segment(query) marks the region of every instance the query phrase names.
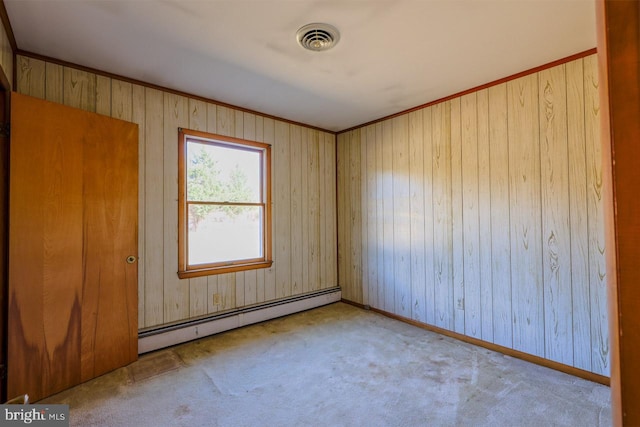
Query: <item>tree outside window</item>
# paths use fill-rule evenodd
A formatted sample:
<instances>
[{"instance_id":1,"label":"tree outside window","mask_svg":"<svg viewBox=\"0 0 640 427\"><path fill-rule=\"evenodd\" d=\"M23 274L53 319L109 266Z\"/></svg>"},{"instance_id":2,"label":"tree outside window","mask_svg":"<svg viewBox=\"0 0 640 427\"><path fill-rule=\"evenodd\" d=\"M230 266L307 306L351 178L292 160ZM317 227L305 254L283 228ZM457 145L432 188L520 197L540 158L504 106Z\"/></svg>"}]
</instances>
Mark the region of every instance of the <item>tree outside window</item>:
<instances>
[{"instance_id":1,"label":"tree outside window","mask_svg":"<svg viewBox=\"0 0 640 427\"><path fill-rule=\"evenodd\" d=\"M270 145L194 131L180 130L179 225L179 277L192 277L200 275L267 267L271 264L270 252Z\"/></svg>"}]
</instances>

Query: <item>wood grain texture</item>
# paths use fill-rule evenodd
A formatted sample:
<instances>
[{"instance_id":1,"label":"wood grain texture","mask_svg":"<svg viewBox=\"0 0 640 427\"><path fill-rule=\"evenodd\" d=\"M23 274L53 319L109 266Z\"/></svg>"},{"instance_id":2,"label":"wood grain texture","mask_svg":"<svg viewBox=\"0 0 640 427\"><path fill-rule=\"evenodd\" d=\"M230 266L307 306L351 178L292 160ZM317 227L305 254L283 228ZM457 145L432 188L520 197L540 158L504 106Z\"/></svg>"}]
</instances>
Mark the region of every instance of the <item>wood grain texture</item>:
<instances>
[{"instance_id":1,"label":"wood grain texture","mask_svg":"<svg viewBox=\"0 0 640 427\"><path fill-rule=\"evenodd\" d=\"M450 155L451 179L451 206L452 248L451 246L452 264L453 298L454 308L453 314L454 330L459 333L464 333L465 327L465 292L464 269L464 247L463 212L462 175L462 134L461 111L461 99L457 98L450 101Z\"/></svg>"},{"instance_id":2,"label":"wood grain texture","mask_svg":"<svg viewBox=\"0 0 640 427\"><path fill-rule=\"evenodd\" d=\"M137 126L16 94L12 98L11 202L9 288L9 395L18 394L28 390L31 397L36 400L127 364L137 358L137 264L125 264L126 255L137 255ZM33 197L42 202L33 206ZM31 118L34 114L40 119L36 122Z\"/></svg>"},{"instance_id":3,"label":"wood grain texture","mask_svg":"<svg viewBox=\"0 0 640 427\"><path fill-rule=\"evenodd\" d=\"M235 282L235 301L232 307L242 307L246 305L246 300L245 296L246 288L245 271L234 272ZM232 137L241 139L244 138L244 113L241 111L237 111L233 109L230 109L230 114L233 114L233 127L230 131Z\"/></svg>"},{"instance_id":4,"label":"wood grain texture","mask_svg":"<svg viewBox=\"0 0 640 427\"><path fill-rule=\"evenodd\" d=\"M82 337L82 380L85 381L127 364L137 359L138 322L137 263L127 264L126 257L132 256L137 258L138 162L137 126L123 121L112 121L108 126L105 118L92 115L91 131L82 133L83 147L83 175L82 184L83 206L83 244ZM111 128L109 133L105 134L107 126Z\"/></svg>"},{"instance_id":5,"label":"wood grain texture","mask_svg":"<svg viewBox=\"0 0 640 427\"><path fill-rule=\"evenodd\" d=\"M203 118L204 120L204 130L210 133L217 133L217 105L206 103L204 107L207 112L202 111L203 105L193 103L189 108L191 112L190 116L194 118L197 126L203 126ZM207 314L212 314L221 310L222 306L218 283L218 275L206 276L206 283L207 291L206 300ZM204 284L200 284L196 281L196 286L204 286ZM197 295L201 296L197 289L196 291Z\"/></svg>"},{"instance_id":6,"label":"wood grain texture","mask_svg":"<svg viewBox=\"0 0 640 427\"><path fill-rule=\"evenodd\" d=\"M343 208L340 207L340 201L338 207L339 211L343 209L344 213L341 219L341 223L339 227L343 230L338 242L342 249L341 258L342 265L340 267L342 278L340 286L344 286L346 293L350 300L355 300L354 284L352 279L353 267L351 245L352 240L351 235L353 231L351 227L352 206L351 193L351 150L350 146L353 136L353 132L346 134L340 146L337 154L340 159L339 163L344 187L341 197Z\"/></svg>"},{"instance_id":7,"label":"wood grain texture","mask_svg":"<svg viewBox=\"0 0 640 427\"><path fill-rule=\"evenodd\" d=\"M466 335L476 338L482 337L482 319L480 261L479 187L478 128L478 113L476 92L462 97L461 102L462 176L462 207L463 259L464 297L464 331Z\"/></svg>"},{"instance_id":8,"label":"wood grain texture","mask_svg":"<svg viewBox=\"0 0 640 427\"><path fill-rule=\"evenodd\" d=\"M585 135L585 115L583 59L566 63L567 93L567 127L569 196L571 251L572 330L573 340L573 366L587 370L591 369L591 345L589 271L589 246L587 196L587 181Z\"/></svg>"},{"instance_id":9,"label":"wood grain texture","mask_svg":"<svg viewBox=\"0 0 640 427\"><path fill-rule=\"evenodd\" d=\"M367 231L368 227L368 197L367 159L367 136L366 128L362 128L360 132L359 149L358 158L360 161L360 219L356 225L360 226L359 235L360 233L360 246L359 250L360 254L361 266L360 272L361 276L360 280L362 284L360 287L361 298L362 304L369 304L369 271L368 242L369 236Z\"/></svg>"},{"instance_id":10,"label":"wood grain texture","mask_svg":"<svg viewBox=\"0 0 640 427\"><path fill-rule=\"evenodd\" d=\"M377 285L377 301L376 308L383 309L385 305L385 269L384 258L385 254L384 247L384 213L383 191L384 185L383 164L384 166L383 157L384 153L382 135L382 122L374 124L375 130L376 172L376 228L375 232L377 241L377 267L378 273L376 287ZM338 242L342 239L340 235Z\"/></svg>"},{"instance_id":11,"label":"wood grain texture","mask_svg":"<svg viewBox=\"0 0 640 427\"><path fill-rule=\"evenodd\" d=\"M518 166L509 169L511 236L512 318L513 324L513 347L517 350L544 357L544 320L541 233L539 126L537 102L538 98L538 75L532 75L507 83L509 156L509 164Z\"/></svg>"},{"instance_id":12,"label":"wood grain texture","mask_svg":"<svg viewBox=\"0 0 640 427\"><path fill-rule=\"evenodd\" d=\"M345 292L365 298L380 309L396 310L396 256L394 237L402 215L394 210L394 183L399 179L394 175L394 161L397 163L392 120L372 124L369 130L360 130L359 148L352 157L351 147L338 147L339 156L349 161L342 165L336 157L336 137L324 133L324 161L322 143L318 143L318 171L301 176L312 168L316 144L312 132L307 132L305 157L300 180L308 191L314 186L315 175L321 176L317 191L320 206L319 227L314 226L314 202L313 196L306 195L306 209L302 209L303 234L302 247L306 248L307 261L317 239L313 235L317 229L321 258L318 263L320 287L337 284L337 267L343 275L343 262L350 276L355 274L350 259L355 255L361 258L361 277L353 282L353 289L344 288ZM521 277L532 273L526 271L527 262L514 255L511 245L516 238L512 234L517 225L512 224L511 205L516 194L529 187L531 180L521 187L512 187L509 177L522 169L521 161L515 161L510 147L515 143L509 133L514 131L511 114L508 110L506 83L486 89L486 103L481 91L476 94L478 176L478 226L481 229L478 248L482 339L513 348L513 316L519 304L512 298L512 273ZM472 185L461 162L458 191L454 191L451 135L451 103L442 103L420 110L422 119L423 183L415 182L413 158L409 158L408 181L409 211L413 211L413 188L422 185L424 198L424 265L426 278L424 290L411 282L411 306L413 316L413 297L424 291L426 322L444 327L455 327L453 288L453 201L460 201L462 249L470 239L465 228L476 220L463 216L468 205L467 184ZM588 183L586 144L582 149L579 117L581 107L584 120L598 116L584 108L586 81L576 82L585 75L580 66L566 66L568 188L560 189L569 193L573 349L571 350L576 366L591 365L591 356L584 357L584 347L602 359L607 330L597 331L603 321L595 319L594 310L607 302L600 297L595 306L592 289L602 289L607 277L601 278L592 261L598 262L597 235L603 215L598 216L597 207L586 207L598 199ZM169 322L164 318L164 305L175 303L170 295L164 295L164 245L171 245L165 241L165 215L173 215L165 205L165 174L171 175L171 167L164 171L165 92L144 89L144 174L145 191L139 196L144 200L144 328ZM291 242L290 130L293 125L272 118L262 118L263 140L274 144L274 258L277 259L270 269L264 271L264 301L284 297L291 265L299 260L279 242L281 232L285 242ZM45 97L58 102L76 102L88 110L99 108L97 80L93 74L77 70L73 80L69 69L46 61L44 81ZM259 271L255 279L246 273L237 273L234 277L207 278L207 313L235 307L238 274L242 274L244 303L252 301L256 290L256 302L261 299ZM251 116L227 106L206 103L206 129L230 135L251 135L252 126L258 140L259 116ZM357 254L351 251L337 259L336 221L359 219L352 223L363 237L358 242ZM550 173L541 162L538 166L539 258L533 264L540 264L538 272L543 286L543 224L551 222L543 215L543 177ZM355 203L347 198L340 203L347 210L343 216L336 216L336 195L347 189L351 196L352 165L359 170ZM543 298L532 304L541 305L542 333L528 340L547 342L547 287L541 287ZM191 317L192 295L202 298L203 283L186 281L186 311L180 316ZM111 80L111 114L117 114L119 100L127 95L116 95L118 81ZM534 138L531 150L542 153L541 115L533 120L539 138ZM338 242L352 244L351 230L341 223ZM544 91L538 89L526 108L539 110ZM462 121L455 124L460 127L460 161L466 161ZM306 268L308 284L302 283L302 289L313 288L313 269L311 261ZM349 179L336 183L336 166L345 166ZM411 141L413 114L406 135L409 153L418 141ZM226 292L225 304L212 304L214 293ZM408 223L411 230L420 229L419 219L409 214ZM598 132L586 121L582 130L588 140L588 132ZM369 251L372 235L377 242L375 256ZM372 283L372 262L377 261L377 278ZM461 251L463 274L469 266L464 259L467 252ZM286 155L278 151L278 143L286 144ZM410 252L418 242L410 233ZM410 256L411 269L422 261ZM448 315L436 320L444 307ZM277 253L286 253L286 260L278 259ZM588 262L575 252L588 254ZM597 171L589 172L597 183ZM517 224L523 223L518 209ZM594 285L591 280L597 278L601 285ZM91 93L82 90L83 87L93 88ZM467 280L462 288L465 299ZM360 209L354 217L352 209ZM578 135L575 144L571 135ZM280 186L275 181L280 174ZM342 150L349 150L346 158Z\"/></svg>"},{"instance_id":13,"label":"wood grain texture","mask_svg":"<svg viewBox=\"0 0 640 427\"><path fill-rule=\"evenodd\" d=\"M81 382L83 257L82 250L83 233L82 206L82 146L77 131L65 138L67 124L57 120L57 114L50 105L36 104L27 97L12 96L12 136L10 182L8 344L8 395L16 395L28 390L31 397L38 399ZM29 113L36 113L41 119L31 127ZM34 198L41 201L37 204L29 203Z\"/></svg>"},{"instance_id":14,"label":"wood grain texture","mask_svg":"<svg viewBox=\"0 0 640 427\"><path fill-rule=\"evenodd\" d=\"M96 91L95 98L96 102L95 107L95 113L102 114L107 116L111 116L111 108L112 104L111 99L112 95L111 84L111 79L103 76L96 76Z\"/></svg>"},{"instance_id":15,"label":"wood grain texture","mask_svg":"<svg viewBox=\"0 0 640 427\"><path fill-rule=\"evenodd\" d=\"M291 179L290 166L290 148L289 125L279 122L275 122L274 158L275 164L274 189L275 211L274 215L276 243L274 254L274 262L276 270L275 298L281 298L287 295L291 289L291 226L291 200L290 185Z\"/></svg>"},{"instance_id":16,"label":"wood grain texture","mask_svg":"<svg viewBox=\"0 0 640 427\"><path fill-rule=\"evenodd\" d=\"M138 85L78 69L20 55L17 59L25 64L24 70L16 70L21 83L20 91L90 111L95 111L139 124L139 185L140 263L138 283L139 289L139 328L146 329L203 315L294 295L291 281L292 265L305 276L296 286L296 293L337 286L336 183L335 135L299 126L299 138L294 136L294 143L300 145L299 179L301 203L297 207L300 218L301 253L291 252L291 168L290 159L291 123L237 109ZM176 220L177 146L177 130L179 126L272 144L273 198L272 207L275 214L272 223L274 258L279 246L278 260L268 269L249 272L238 272L232 277L178 280L173 264L176 233L171 225ZM221 303L213 304L215 294Z\"/></svg>"},{"instance_id":17,"label":"wood grain texture","mask_svg":"<svg viewBox=\"0 0 640 427\"><path fill-rule=\"evenodd\" d=\"M17 85L17 91L21 93L27 93L34 97L45 99L45 91L46 87L45 82L45 69L46 63L41 60L23 57L18 58L18 66L20 70ZM6 75L9 77L12 75Z\"/></svg>"},{"instance_id":18,"label":"wood grain texture","mask_svg":"<svg viewBox=\"0 0 640 427\"><path fill-rule=\"evenodd\" d=\"M273 120L266 117L263 121L263 142L267 143L272 145L272 171L273 203L272 211L274 216L274 221L272 221L272 246L274 249L274 261L275 259L275 251L278 246L278 242L281 237L276 232L276 221L279 219L275 212L279 204L275 201L278 195L277 191L280 187L276 185L275 179L278 173L276 166L280 164L275 160L276 154L278 148L275 144L275 124ZM264 301L270 301L276 298L276 272L277 266L275 262L265 272Z\"/></svg>"},{"instance_id":19,"label":"wood grain texture","mask_svg":"<svg viewBox=\"0 0 640 427\"><path fill-rule=\"evenodd\" d=\"M640 138L640 83L640 19L640 4L635 1L620 1L600 0L595 3L598 41L598 84L600 99L600 108L597 113L593 109L593 95L588 94L587 87L593 84L595 58L585 62L587 122L596 115L601 117L600 137L602 161L604 208L607 252L606 267L608 290L610 342L611 349L609 370L611 375L612 417L614 426L640 425L640 409L637 404L640 399L640 383L636 380L640 369L640 331L638 327L640 323L640 301L638 259L638 242L639 238L638 213L640 204L637 195L640 179L638 172L638 142ZM594 355L599 365L602 352L599 348ZM587 139L590 144L592 128L588 124Z\"/></svg>"},{"instance_id":20,"label":"wood grain texture","mask_svg":"<svg viewBox=\"0 0 640 427\"><path fill-rule=\"evenodd\" d=\"M378 296L378 279L379 275L378 246L377 222L378 222L377 211L377 201L378 195L377 190L376 167L376 155L377 151L375 126L368 126L362 131L366 136L366 166L365 170L366 176L366 204L367 226L363 230L363 235L367 235L366 242L366 250L363 254L367 259L367 273L366 277L367 295L367 300L365 303L373 307L379 307Z\"/></svg>"},{"instance_id":21,"label":"wood grain texture","mask_svg":"<svg viewBox=\"0 0 640 427\"><path fill-rule=\"evenodd\" d=\"M207 314L208 310L208 281L206 276L201 277L189 278L189 313L190 317L198 317Z\"/></svg>"},{"instance_id":22,"label":"wood grain texture","mask_svg":"<svg viewBox=\"0 0 640 427\"><path fill-rule=\"evenodd\" d=\"M477 110L478 192L479 232L480 294L481 338L486 341L493 342L493 302L492 251L491 241L492 235L491 223L492 219L491 198L491 155L489 109L489 97L487 88L477 92Z\"/></svg>"},{"instance_id":23,"label":"wood grain texture","mask_svg":"<svg viewBox=\"0 0 640 427\"><path fill-rule=\"evenodd\" d=\"M352 252L351 248L352 240L351 236L353 232L351 227L352 215L354 215L353 201L351 199L351 189L352 185L351 168L351 145L354 138L353 132L349 132L340 136L336 150L337 162L338 193L337 197L338 201L338 223L339 237L337 241L338 249L338 265L339 283L342 290L343 294L348 296L350 300L356 300L356 296L354 288L358 284L354 284L352 279L353 271Z\"/></svg>"},{"instance_id":24,"label":"wood grain texture","mask_svg":"<svg viewBox=\"0 0 640 427\"><path fill-rule=\"evenodd\" d=\"M329 212L337 212L337 208L336 204L337 200L336 171L337 164L336 157L336 137L325 133L325 140L328 144L326 151L328 160L327 164L329 169L326 180L327 188L329 188L327 195ZM328 261L329 277L328 287L337 286L338 282L337 273L337 247L338 241L337 214L326 215L327 223L327 241L326 246L329 257Z\"/></svg>"},{"instance_id":25,"label":"wood grain texture","mask_svg":"<svg viewBox=\"0 0 640 427\"><path fill-rule=\"evenodd\" d=\"M338 207L338 212L343 211L339 227L342 231L338 241L340 253L341 264L339 268L341 273L342 278L340 282L350 300L355 300L354 284L352 279L353 267L351 245L352 240L351 237L352 232L351 225L352 208L351 191L351 160L350 145L353 135L351 131L342 140L337 153L339 159L339 173L344 186L340 196Z\"/></svg>"},{"instance_id":26,"label":"wood grain texture","mask_svg":"<svg viewBox=\"0 0 640 427\"><path fill-rule=\"evenodd\" d=\"M301 129L299 126L292 126L289 130L290 139L289 143L290 173L290 183L289 187L290 197L289 235L290 261L291 270L290 281L282 290L282 296L292 293L303 292L302 282L303 278L303 210L302 202L303 198L302 179L302 152Z\"/></svg>"},{"instance_id":27,"label":"wood grain texture","mask_svg":"<svg viewBox=\"0 0 640 427\"><path fill-rule=\"evenodd\" d=\"M14 87L11 76L14 76L14 68L15 66L14 61L15 57L13 43L9 40L14 39L7 34L12 30L3 27L5 25L0 25L1 28L0 33L0 47L1 51L0 56L0 66L8 80L9 86L7 90L16 90Z\"/></svg>"},{"instance_id":28,"label":"wood grain texture","mask_svg":"<svg viewBox=\"0 0 640 427\"><path fill-rule=\"evenodd\" d=\"M0 136L0 223L2 226L0 229L0 271L4 273L0 278L0 308L0 339L6 346L7 339L7 318L8 296L8 263L9 241L8 229L9 221L9 194L10 138L6 136ZM2 98L0 101L0 121L6 123L10 115L10 100L11 92L7 81L0 81L0 95ZM10 400L6 394L6 381L0 388L0 400L4 402ZM7 360L6 347L0 354L0 363L6 366Z\"/></svg>"},{"instance_id":29,"label":"wood grain texture","mask_svg":"<svg viewBox=\"0 0 640 427\"><path fill-rule=\"evenodd\" d=\"M138 124L138 264L138 327L143 328L145 324L145 263L146 255L144 233L146 218L146 207L145 184L146 166L145 162L146 154L146 136L145 132L146 128L145 115L145 88L138 85L133 85L131 99L131 122Z\"/></svg>"},{"instance_id":30,"label":"wood grain texture","mask_svg":"<svg viewBox=\"0 0 640 427\"><path fill-rule=\"evenodd\" d=\"M362 303L362 264L361 237L362 231L360 226L362 217L361 202L361 176L360 147L361 143L360 136L360 131L359 129L352 132L350 141L347 149L349 152L349 177L350 183L348 196L351 206L348 225L350 232L349 255L350 270L349 277L352 295L352 299L357 302Z\"/></svg>"},{"instance_id":31,"label":"wood grain texture","mask_svg":"<svg viewBox=\"0 0 640 427\"><path fill-rule=\"evenodd\" d=\"M411 318L415 320L424 322L426 318L426 250L425 226L426 222L425 213L425 185L429 182L424 180L424 138L423 115L422 110L408 114L408 120L409 178L408 187L409 191L410 233L410 258L411 272L410 276Z\"/></svg>"},{"instance_id":32,"label":"wood grain texture","mask_svg":"<svg viewBox=\"0 0 640 427\"><path fill-rule=\"evenodd\" d=\"M245 281L245 305L253 305L259 300L258 293L258 278L259 274L264 280L264 269L257 270L244 271ZM242 138L253 141L257 141L256 126L256 116L250 113L244 112L243 115L243 131ZM264 301L263 296L259 301ZM263 286L259 289L263 292Z\"/></svg>"},{"instance_id":33,"label":"wood grain texture","mask_svg":"<svg viewBox=\"0 0 640 427\"><path fill-rule=\"evenodd\" d=\"M572 302L571 279L571 250L569 198L566 87L565 66L561 65L552 69L540 71L538 82L539 88L541 187L544 296L545 358L569 365L573 365Z\"/></svg>"},{"instance_id":34,"label":"wood grain texture","mask_svg":"<svg viewBox=\"0 0 640 427\"><path fill-rule=\"evenodd\" d=\"M163 122L163 157L162 178L164 182L163 191L163 266L164 272L163 295L164 322L172 322L189 317L189 288L187 280L180 280L177 275L178 267L178 186L177 180L178 172L178 152L177 147L178 127L188 127L188 98L167 93L164 97Z\"/></svg>"},{"instance_id":35,"label":"wood grain texture","mask_svg":"<svg viewBox=\"0 0 640 427\"><path fill-rule=\"evenodd\" d=\"M605 287L601 174L595 162L601 155L597 150L597 125L596 76L581 65L596 60L592 57L554 67L404 114L339 134L339 220L340 267L344 298L357 303L369 303L372 307L498 345L602 375L602 364L607 363L606 318L602 317ZM349 252L347 246L359 232L362 252ZM356 179L361 194L354 193L352 179ZM364 270L361 279L358 275L359 261ZM591 361L598 356L601 367ZM403 304L409 295L410 306Z\"/></svg>"},{"instance_id":36,"label":"wood grain texture","mask_svg":"<svg viewBox=\"0 0 640 427\"><path fill-rule=\"evenodd\" d=\"M227 107L221 106L216 106L216 133L227 136L234 136L235 132L235 118L236 118L234 110Z\"/></svg>"},{"instance_id":37,"label":"wood grain texture","mask_svg":"<svg viewBox=\"0 0 640 427\"><path fill-rule=\"evenodd\" d=\"M94 74L66 67L63 67L63 104L69 106L92 112L95 112L96 106L96 86L97 76Z\"/></svg>"},{"instance_id":38,"label":"wood grain texture","mask_svg":"<svg viewBox=\"0 0 640 427\"><path fill-rule=\"evenodd\" d=\"M146 255L143 260L145 273L144 291L145 307L145 326L164 324L164 277L165 271L163 266L164 258L163 246L164 242L164 217L163 213L164 199L163 158L164 154L163 139L164 94L157 90L146 88L145 93L146 108L145 113L145 166L146 170L145 181L145 209L144 248Z\"/></svg>"},{"instance_id":39,"label":"wood grain texture","mask_svg":"<svg viewBox=\"0 0 640 427\"><path fill-rule=\"evenodd\" d=\"M326 242L327 242L327 219L326 217L328 212L318 206L319 247L318 259L319 276L318 289L326 289L328 280L328 262ZM318 203L326 201L326 195L328 190L326 177L327 171L327 162L328 160L326 150L328 145L326 141L323 133L319 133L318 138Z\"/></svg>"},{"instance_id":40,"label":"wood grain texture","mask_svg":"<svg viewBox=\"0 0 640 427\"><path fill-rule=\"evenodd\" d=\"M301 205L301 222L300 235L302 240L301 247L301 257L300 261L302 273L301 286L302 292L305 293L309 291L311 286L309 282L309 275L311 255L309 227L311 213L309 208L310 204L309 202L310 196L308 189L310 178L309 173L309 133L306 128L300 127L300 156L301 178L300 187Z\"/></svg>"},{"instance_id":41,"label":"wood grain texture","mask_svg":"<svg viewBox=\"0 0 640 427\"><path fill-rule=\"evenodd\" d=\"M243 271L238 273L234 273L233 276L235 279L235 300L233 304L234 307L241 307L245 306L245 276Z\"/></svg>"},{"instance_id":42,"label":"wood grain texture","mask_svg":"<svg viewBox=\"0 0 640 427\"><path fill-rule=\"evenodd\" d=\"M575 60L596 54L598 49L594 47L587 50L583 51L525 70L519 72L505 77L454 93L405 110L394 113L390 115L375 119L369 122L363 123L350 128L345 129L339 132L347 132L357 128L379 123L386 121L401 115L408 114L414 111L422 110L437 104L443 103L462 96L479 91L530 75L538 73L540 71L551 68ZM30 54L33 57L41 57L38 55ZM628 0L632 3L634 0ZM47 59L46 56L41 58Z\"/></svg>"},{"instance_id":43,"label":"wood grain texture","mask_svg":"<svg viewBox=\"0 0 640 427\"><path fill-rule=\"evenodd\" d=\"M433 108L425 108L422 112L423 134L423 167L424 187L425 243L425 313L426 323L435 324L435 297L436 285L435 281L434 256L435 243L434 238L434 186L433 163L434 159L433 148L433 133L432 116Z\"/></svg>"},{"instance_id":44,"label":"wood grain texture","mask_svg":"<svg viewBox=\"0 0 640 427\"><path fill-rule=\"evenodd\" d=\"M348 230L345 229L345 220L347 213L345 195L345 191L347 187L345 184L345 156L344 152L345 142L349 133L343 133L337 136L336 147L336 166L337 188L337 227L339 235L337 242L337 263L338 283L342 290L343 298L347 298L349 290L347 286L345 271L346 260L345 255L345 242Z\"/></svg>"},{"instance_id":45,"label":"wood grain texture","mask_svg":"<svg viewBox=\"0 0 640 427\"><path fill-rule=\"evenodd\" d=\"M112 117L127 121L132 121L132 111L134 98L133 97L133 85L130 83L118 80L112 80L110 85L111 91L111 105L110 109ZM141 99L135 99L138 103ZM138 86L140 88L137 93L140 93L141 88Z\"/></svg>"},{"instance_id":46,"label":"wood grain texture","mask_svg":"<svg viewBox=\"0 0 640 427\"><path fill-rule=\"evenodd\" d=\"M493 327L494 343L511 348L513 344L511 259L511 230L509 180L509 153L507 125L508 121L507 96L506 83L488 89L489 103L489 120L491 124L489 136L490 146L490 177L491 229L491 248L492 252L491 267L493 282Z\"/></svg>"},{"instance_id":47,"label":"wood grain texture","mask_svg":"<svg viewBox=\"0 0 640 427\"><path fill-rule=\"evenodd\" d=\"M222 311L230 310L236 306L236 273L227 273L225 274L221 274L217 276L218 284L218 291L220 298L221 303L219 309Z\"/></svg>"},{"instance_id":48,"label":"wood grain texture","mask_svg":"<svg viewBox=\"0 0 640 427\"><path fill-rule=\"evenodd\" d=\"M394 257L393 261L395 273L395 312L410 318L412 306L411 283L411 235L410 204L410 188L409 135L408 115L403 115L391 120L393 131L393 167L394 173L393 177L394 235Z\"/></svg>"},{"instance_id":49,"label":"wood grain texture","mask_svg":"<svg viewBox=\"0 0 640 427\"><path fill-rule=\"evenodd\" d=\"M45 76L45 98L46 100L58 103L63 103L64 81L64 72L63 67L57 64L54 64L47 62L45 68L46 75ZM28 93L26 92L20 91L20 93Z\"/></svg>"},{"instance_id":50,"label":"wood grain texture","mask_svg":"<svg viewBox=\"0 0 640 427\"><path fill-rule=\"evenodd\" d=\"M0 261L0 270L3 274L0 278L0 342L4 343L3 349L0 353L0 364L6 366L7 362L6 346L7 340L8 273L8 264L9 238L8 234L9 214L9 197L10 137L6 136L0 136ZM7 65L4 50L0 56L0 95L2 99L0 103L0 121L5 124L10 118L10 100L12 83L2 67ZM9 400L6 388L6 380L0 385L0 401L5 402ZM0 49L5 49L7 45L7 37L0 24ZM13 73L12 66L8 69Z\"/></svg>"},{"instance_id":51,"label":"wood grain texture","mask_svg":"<svg viewBox=\"0 0 640 427\"><path fill-rule=\"evenodd\" d=\"M189 316L192 317L202 316L208 313L209 289L207 277L196 277L188 280L189 286ZM206 103L200 100L188 99L188 128L192 130L198 130L207 131L207 115L208 109Z\"/></svg>"},{"instance_id":52,"label":"wood grain texture","mask_svg":"<svg viewBox=\"0 0 640 427\"><path fill-rule=\"evenodd\" d=\"M255 305L258 301L258 273L262 273L262 278L264 278L264 273L263 268L259 270L249 270L244 272L244 284L245 286L244 291L245 305ZM262 301L264 300L262 297ZM263 289L263 287L260 288Z\"/></svg>"},{"instance_id":53,"label":"wood grain texture","mask_svg":"<svg viewBox=\"0 0 640 427\"><path fill-rule=\"evenodd\" d=\"M434 217L433 228L434 243L433 247L434 285L435 325L447 329L452 329L454 324L453 261L452 213L451 154L451 102L446 102L432 107L432 130L433 146L432 157L433 179L433 213Z\"/></svg>"},{"instance_id":54,"label":"wood grain texture","mask_svg":"<svg viewBox=\"0 0 640 427\"><path fill-rule=\"evenodd\" d=\"M596 56L584 58L585 132L587 171L587 190L589 237L589 261L591 312L592 366L592 371L604 375L609 375L609 355L610 349L608 335L607 295L604 214L604 209L602 163L602 148L600 140L600 103L598 90L599 86Z\"/></svg>"},{"instance_id":55,"label":"wood grain texture","mask_svg":"<svg viewBox=\"0 0 640 427\"><path fill-rule=\"evenodd\" d=\"M217 106L214 104L207 104L206 124L206 128L207 132L212 133L218 133L217 126L218 119Z\"/></svg>"},{"instance_id":56,"label":"wood grain texture","mask_svg":"<svg viewBox=\"0 0 640 427\"><path fill-rule=\"evenodd\" d=\"M208 292L207 311L208 314L213 314L220 310L220 305L217 298L213 297L219 295L218 286L218 275L213 275L211 276L206 276Z\"/></svg>"},{"instance_id":57,"label":"wood grain texture","mask_svg":"<svg viewBox=\"0 0 640 427\"><path fill-rule=\"evenodd\" d=\"M394 230L393 181L393 155L392 132L392 121L387 121L382 123L382 191L383 217L383 257L382 261L384 270L383 280L384 302L383 309L392 312L395 310L395 288L394 255Z\"/></svg>"},{"instance_id":58,"label":"wood grain texture","mask_svg":"<svg viewBox=\"0 0 640 427\"><path fill-rule=\"evenodd\" d=\"M239 138L243 138L244 126L244 116L245 118L244 112L240 110L233 109L235 128L234 135Z\"/></svg>"},{"instance_id":59,"label":"wood grain texture","mask_svg":"<svg viewBox=\"0 0 640 427\"><path fill-rule=\"evenodd\" d=\"M245 271L235 272L236 286L235 307L242 307L246 305L246 276ZM234 127L232 132L232 136L240 139L244 139L244 120L245 116L243 111L232 109L234 117Z\"/></svg>"}]
</instances>

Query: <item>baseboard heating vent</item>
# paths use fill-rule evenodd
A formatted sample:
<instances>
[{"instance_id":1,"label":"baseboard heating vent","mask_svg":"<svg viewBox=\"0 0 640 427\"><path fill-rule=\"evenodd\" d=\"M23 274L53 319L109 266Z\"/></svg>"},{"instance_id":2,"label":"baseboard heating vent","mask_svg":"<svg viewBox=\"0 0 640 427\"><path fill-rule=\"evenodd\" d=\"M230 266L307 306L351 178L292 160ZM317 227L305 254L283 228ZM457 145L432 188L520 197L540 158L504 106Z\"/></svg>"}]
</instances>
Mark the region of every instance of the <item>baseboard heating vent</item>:
<instances>
[{"instance_id":1,"label":"baseboard heating vent","mask_svg":"<svg viewBox=\"0 0 640 427\"><path fill-rule=\"evenodd\" d=\"M341 289L337 287L267 303L241 309L208 317L146 331L139 333L138 346L138 353L141 354L215 334L241 327L280 317L337 302L341 300Z\"/></svg>"}]
</instances>

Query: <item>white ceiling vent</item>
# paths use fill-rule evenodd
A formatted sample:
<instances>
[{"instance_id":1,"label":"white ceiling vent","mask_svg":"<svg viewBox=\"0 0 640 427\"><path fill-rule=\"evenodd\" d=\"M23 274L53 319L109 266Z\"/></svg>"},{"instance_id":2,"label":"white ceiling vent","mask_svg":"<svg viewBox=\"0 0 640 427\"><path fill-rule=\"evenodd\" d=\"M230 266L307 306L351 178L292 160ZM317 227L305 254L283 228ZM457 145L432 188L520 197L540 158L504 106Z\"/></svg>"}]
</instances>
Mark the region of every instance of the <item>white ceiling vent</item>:
<instances>
[{"instance_id":1,"label":"white ceiling vent","mask_svg":"<svg viewBox=\"0 0 640 427\"><path fill-rule=\"evenodd\" d=\"M320 23L311 23L302 27L297 31L296 36L298 43L305 49L313 51L322 51L330 49L337 44L340 38L338 30L334 27L328 24Z\"/></svg>"}]
</instances>

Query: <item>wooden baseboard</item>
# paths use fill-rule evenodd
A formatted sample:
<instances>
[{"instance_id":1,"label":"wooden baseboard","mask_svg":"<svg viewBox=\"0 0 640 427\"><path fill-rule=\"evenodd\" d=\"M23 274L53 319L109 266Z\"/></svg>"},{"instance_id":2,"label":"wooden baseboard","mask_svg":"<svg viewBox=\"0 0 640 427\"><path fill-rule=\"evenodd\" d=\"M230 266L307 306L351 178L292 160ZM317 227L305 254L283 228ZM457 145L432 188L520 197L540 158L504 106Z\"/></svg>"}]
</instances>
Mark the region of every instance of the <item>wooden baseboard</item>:
<instances>
[{"instance_id":1,"label":"wooden baseboard","mask_svg":"<svg viewBox=\"0 0 640 427\"><path fill-rule=\"evenodd\" d=\"M610 386L610 378L584 370L519 351L475 338L451 331L418 321L355 302L343 299L341 301L359 308L369 310L383 315L390 318L433 332L465 342L539 365L604 385Z\"/></svg>"}]
</instances>

